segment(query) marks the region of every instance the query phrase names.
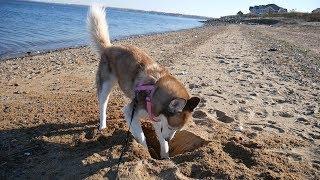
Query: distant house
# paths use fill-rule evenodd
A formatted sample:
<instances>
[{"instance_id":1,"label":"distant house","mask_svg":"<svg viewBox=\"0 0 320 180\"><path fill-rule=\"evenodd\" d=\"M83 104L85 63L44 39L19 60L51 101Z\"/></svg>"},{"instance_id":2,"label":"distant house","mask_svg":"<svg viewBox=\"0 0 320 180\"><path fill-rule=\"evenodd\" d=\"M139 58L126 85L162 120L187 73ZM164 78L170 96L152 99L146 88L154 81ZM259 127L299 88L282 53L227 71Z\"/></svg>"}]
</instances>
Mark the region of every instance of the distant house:
<instances>
[{"instance_id":1,"label":"distant house","mask_svg":"<svg viewBox=\"0 0 320 180\"><path fill-rule=\"evenodd\" d=\"M256 15L260 15L272 13L286 13L287 11L287 9L280 7L275 4L270 4L266 5L252 6L249 7L250 13Z\"/></svg>"},{"instance_id":2,"label":"distant house","mask_svg":"<svg viewBox=\"0 0 320 180\"><path fill-rule=\"evenodd\" d=\"M314 10L313 9L312 13L320 13L320 8L318 8Z\"/></svg>"}]
</instances>

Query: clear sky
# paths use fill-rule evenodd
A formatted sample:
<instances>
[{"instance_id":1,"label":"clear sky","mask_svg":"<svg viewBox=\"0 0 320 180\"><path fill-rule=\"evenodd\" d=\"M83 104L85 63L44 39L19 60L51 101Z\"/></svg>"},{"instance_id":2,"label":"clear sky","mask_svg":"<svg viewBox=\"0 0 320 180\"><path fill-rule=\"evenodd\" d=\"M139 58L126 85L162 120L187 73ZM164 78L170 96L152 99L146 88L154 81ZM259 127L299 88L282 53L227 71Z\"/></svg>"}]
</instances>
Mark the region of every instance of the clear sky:
<instances>
[{"instance_id":1,"label":"clear sky","mask_svg":"<svg viewBox=\"0 0 320 180\"><path fill-rule=\"evenodd\" d=\"M317 8L320 8L320 0L218 0L153 0L35 0L33 1L49 2L62 3L81 4L88 5L94 2L105 5L111 7L129 8L132 9L148 10L166 12L170 12L186 14L198 15L212 17L217 17L236 14L240 10L247 14L249 6L266 4L273 3L278 5L289 10L294 9L298 11L305 12L309 12Z\"/></svg>"}]
</instances>

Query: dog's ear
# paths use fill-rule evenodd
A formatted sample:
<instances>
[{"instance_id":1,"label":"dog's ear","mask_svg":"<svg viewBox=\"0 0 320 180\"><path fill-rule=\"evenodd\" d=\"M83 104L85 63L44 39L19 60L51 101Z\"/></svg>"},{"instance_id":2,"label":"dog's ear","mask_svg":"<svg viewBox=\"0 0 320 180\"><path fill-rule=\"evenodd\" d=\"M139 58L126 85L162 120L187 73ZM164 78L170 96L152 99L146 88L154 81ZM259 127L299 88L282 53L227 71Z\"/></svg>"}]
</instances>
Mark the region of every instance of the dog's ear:
<instances>
[{"instance_id":1,"label":"dog's ear","mask_svg":"<svg viewBox=\"0 0 320 180\"><path fill-rule=\"evenodd\" d=\"M177 99L174 99L170 102L169 107L169 111L173 113L179 112L183 112L182 111L184 108L187 102L185 99L179 98L175 98Z\"/></svg>"},{"instance_id":2,"label":"dog's ear","mask_svg":"<svg viewBox=\"0 0 320 180\"><path fill-rule=\"evenodd\" d=\"M187 102L184 108L184 110L190 111L190 112L194 110L196 108L200 101L200 98L196 97L192 97L188 100L187 101Z\"/></svg>"}]
</instances>

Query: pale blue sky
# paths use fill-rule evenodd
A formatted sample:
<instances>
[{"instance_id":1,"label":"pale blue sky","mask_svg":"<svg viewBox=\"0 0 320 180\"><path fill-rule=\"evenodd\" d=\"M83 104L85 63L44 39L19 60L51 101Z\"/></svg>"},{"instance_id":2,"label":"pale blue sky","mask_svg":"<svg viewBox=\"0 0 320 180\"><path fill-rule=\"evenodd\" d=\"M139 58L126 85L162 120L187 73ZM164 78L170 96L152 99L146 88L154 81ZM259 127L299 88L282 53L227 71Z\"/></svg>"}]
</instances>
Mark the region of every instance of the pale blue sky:
<instances>
[{"instance_id":1,"label":"pale blue sky","mask_svg":"<svg viewBox=\"0 0 320 180\"><path fill-rule=\"evenodd\" d=\"M320 0L222 0L218 1L210 0L35 0L33 1L52 2L60 3L83 4L88 5L94 2L100 3L110 7L117 7L134 9L147 10L188 14L199 15L213 17L218 17L228 15L236 14L240 10L247 14L249 6L265 4L273 3L285 8L289 10L296 9L297 11L308 12L312 11L313 9L320 8Z\"/></svg>"}]
</instances>

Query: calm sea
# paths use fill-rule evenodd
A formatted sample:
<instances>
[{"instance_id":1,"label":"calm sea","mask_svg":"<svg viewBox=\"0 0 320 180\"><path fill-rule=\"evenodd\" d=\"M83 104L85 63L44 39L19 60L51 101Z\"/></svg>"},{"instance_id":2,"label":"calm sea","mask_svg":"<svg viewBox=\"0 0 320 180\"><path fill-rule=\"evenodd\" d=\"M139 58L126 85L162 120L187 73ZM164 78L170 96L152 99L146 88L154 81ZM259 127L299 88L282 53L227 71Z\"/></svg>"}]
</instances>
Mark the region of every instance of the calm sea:
<instances>
[{"instance_id":1,"label":"calm sea","mask_svg":"<svg viewBox=\"0 0 320 180\"><path fill-rule=\"evenodd\" d=\"M89 44L88 36L86 28L86 15L88 10L88 6L70 5L54 4L31 2L4 0L0 0L0 59L19 55L23 53L56 49L60 48L77 46ZM114 9L107 9L107 15L111 39L121 38L133 35L146 34L184 29L201 26L199 19L153 14L142 12Z\"/></svg>"}]
</instances>

